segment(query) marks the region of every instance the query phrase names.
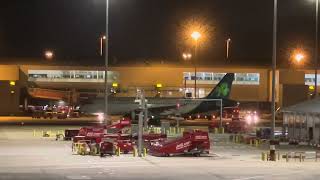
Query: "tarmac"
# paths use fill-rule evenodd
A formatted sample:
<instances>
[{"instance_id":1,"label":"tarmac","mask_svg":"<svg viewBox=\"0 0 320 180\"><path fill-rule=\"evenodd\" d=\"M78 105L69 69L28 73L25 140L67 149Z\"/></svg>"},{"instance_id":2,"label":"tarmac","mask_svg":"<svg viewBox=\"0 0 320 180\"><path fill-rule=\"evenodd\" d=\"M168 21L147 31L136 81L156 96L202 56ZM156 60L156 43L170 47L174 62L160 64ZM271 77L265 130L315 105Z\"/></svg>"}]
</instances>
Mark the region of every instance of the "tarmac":
<instances>
[{"instance_id":1,"label":"tarmac","mask_svg":"<svg viewBox=\"0 0 320 180\"><path fill-rule=\"evenodd\" d=\"M210 135L212 138L210 155L199 157L155 157L148 155L145 157L134 157L130 154L110 157L101 158L98 156L87 156L73 155L71 151L71 141L56 141L54 137L45 138L40 135L34 135L34 130L39 131L46 129L56 131L67 128L77 128L81 126L65 126L41 125L37 126L29 125L0 125L0 179L11 180L36 180L40 179L57 180L63 179L80 180L84 179L123 180L148 180L152 179L159 180L197 180L220 179L241 180L284 179L319 179L320 173L319 169L320 163L313 160L308 160L301 162L292 160L288 162L282 160L274 162L261 160L261 153L267 150L263 147L258 148L247 145L230 142L228 135ZM281 152L298 150L295 148L286 148ZM304 147L299 149L310 150Z\"/></svg>"}]
</instances>

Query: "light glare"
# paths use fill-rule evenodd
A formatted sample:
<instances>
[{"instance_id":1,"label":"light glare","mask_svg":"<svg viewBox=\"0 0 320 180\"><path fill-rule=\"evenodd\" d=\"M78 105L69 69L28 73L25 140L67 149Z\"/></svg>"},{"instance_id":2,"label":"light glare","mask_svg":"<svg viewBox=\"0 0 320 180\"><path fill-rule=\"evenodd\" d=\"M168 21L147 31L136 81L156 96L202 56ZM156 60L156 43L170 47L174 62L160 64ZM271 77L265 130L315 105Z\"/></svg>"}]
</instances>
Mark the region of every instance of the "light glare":
<instances>
[{"instance_id":1,"label":"light glare","mask_svg":"<svg viewBox=\"0 0 320 180\"><path fill-rule=\"evenodd\" d=\"M194 31L191 35L192 38L196 41L198 41L201 37L201 33L197 31Z\"/></svg>"},{"instance_id":2,"label":"light glare","mask_svg":"<svg viewBox=\"0 0 320 180\"><path fill-rule=\"evenodd\" d=\"M49 51L45 51L45 55L46 59L52 59L54 54L52 53L54 52L47 50Z\"/></svg>"}]
</instances>

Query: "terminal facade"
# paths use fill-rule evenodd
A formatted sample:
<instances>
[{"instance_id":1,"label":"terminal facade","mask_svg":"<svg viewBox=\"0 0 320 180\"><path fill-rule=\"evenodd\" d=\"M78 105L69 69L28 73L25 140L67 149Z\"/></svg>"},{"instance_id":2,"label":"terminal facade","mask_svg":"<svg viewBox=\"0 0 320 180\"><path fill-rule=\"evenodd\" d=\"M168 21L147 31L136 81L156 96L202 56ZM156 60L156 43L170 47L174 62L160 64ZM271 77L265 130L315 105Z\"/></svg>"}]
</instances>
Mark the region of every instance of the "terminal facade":
<instances>
[{"instance_id":1,"label":"terminal facade","mask_svg":"<svg viewBox=\"0 0 320 180\"><path fill-rule=\"evenodd\" d=\"M1 92L6 92L0 95L3 102L0 114L8 113L13 114L18 112L20 107L24 107L31 103L30 99L35 98L52 99L57 100L61 99L71 104L77 104L82 99L86 99L92 97L103 97L105 86L105 74L104 67L84 66L60 66L38 65L0 65L0 79L2 82L0 88ZM110 67L108 74L108 90L112 96L119 97L135 97L138 90L144 90L147 97L171 98L181 98L185 97L194 98L194 87L195 75L193 67L185 67L173 65L150 65L120 66ZM201 67L197 67L197 98L203 98L209 93L226 73L235 73L235 79L230 98L241 103L264 103L268 104L271 100L271 71L269 67ZM291 105L296 101L306 100L314 87L314 75L312 70L300 70L298 71L281 69L277 70L276 97L279 106L286 105ZM295 92L295 98L285 98Z\"/></svg>"}]
</instances>

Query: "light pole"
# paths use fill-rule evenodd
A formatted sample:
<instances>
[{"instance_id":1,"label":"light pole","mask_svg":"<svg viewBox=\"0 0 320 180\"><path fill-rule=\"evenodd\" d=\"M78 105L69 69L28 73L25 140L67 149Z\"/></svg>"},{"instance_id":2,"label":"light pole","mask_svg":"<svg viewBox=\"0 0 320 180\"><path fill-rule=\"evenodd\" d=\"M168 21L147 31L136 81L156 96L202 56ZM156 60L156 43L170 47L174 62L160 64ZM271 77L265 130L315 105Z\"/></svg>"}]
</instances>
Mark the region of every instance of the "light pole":
<instances>
[{"instance_id":1,"label":"light pole","mask_svg":"<svg viewBox=\"0 0 320 180\"><path fill-rule=\"evenodd\" d=\"M226 41L226 58L229 59L230 47L231 40L229 37Z\"/></svg>"},{"instance_id":2,"label":"light pole","mask_svg":"<svg viewBox=\"0 0 320 180\"><path fill-rule=\"evenodd\" d=\"M316 15L315 36L315 48L314 52L315 70L315 97L318 97L317 86L317 76L318 60L318 26L319 12L318 14L319 8L319 0L316 0L316 13L315 17Z\"/></svg>"},{"instance_id":3,"label":"light pole","mask_svg":"<svg viewBox=\"0 0 320 180\"><path fill-rule=\"evenodd\" d=\"M183 53L182 56L183 59L186 60L186 61L191 59L192 58L192 54L190 53ZM187 77L184 77L184 97L186 97L187 87Z\"/></svg>"},{"instance_id":4,"label":"light pole","mask_svg":"<svg viewBox=\"0 0 320 180\"><path fill-rule=\"evenodd\" d=\"M274 0L273 17L273 46L272 65L272 102L271 109L272 113L271 132L271 139L275 140L274 139L275 125L275 114L276 116L275 107L276 109L275 104L276 78L276 74L277 50L277 11L278 5L277 0Z\"/></svg>"},{"instance_id":5,"label":"light pole","mask_svg":"<svg viewBox=\"0 0 320 180\"><path fill-rule=\"evenodd\" d=\"M195 50L194 55L195 55L194 58L194 71L195 75L194 84L194 90L195 96L193 97L197 98L197 64L196 66L197 57L198 41L201 37L201 33L197 31L194 31L191 35L192 38L195 42L195 47L194 52Z\"/></svg>"},{"instance_id":6,"label":"light pole","mask_svg":"<svg viewBox=\"0 0 320 180\"><path fill-rule=\"evenodd\" d=\"M100 56L103 56L103 40L106 40L106 36L102 36L101 38L100 36Z\"/></svg>"},{"instance_id":7,"label":"light pole","mask_svg":"<svg viewBox=\"0 0 320 180\"><path fill-rule=\"evenodd\" d=\"M109 122L108 109L108 93L109 95L108 88L108 47L109 41L108 43L109 35L109 0L106 0L106 25L105 42L105 96L105 101L104 118L104 123L107 124L111 124L111 122Z\"/></svg>"}]
</instances>

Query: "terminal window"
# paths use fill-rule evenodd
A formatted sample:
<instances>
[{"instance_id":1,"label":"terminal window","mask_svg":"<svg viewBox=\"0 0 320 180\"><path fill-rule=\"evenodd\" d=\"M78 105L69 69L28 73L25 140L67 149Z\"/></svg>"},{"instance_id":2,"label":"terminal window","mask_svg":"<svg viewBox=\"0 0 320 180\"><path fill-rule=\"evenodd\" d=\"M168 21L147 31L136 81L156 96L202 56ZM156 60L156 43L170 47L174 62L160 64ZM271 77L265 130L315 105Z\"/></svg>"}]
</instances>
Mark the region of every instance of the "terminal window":
<instances>
[{"instance_id":1,"label":"terminal window","mask_svg":"<svg viewBox=\"0 0 320 180\"><path fill-rule=\"evenodd\" d=\"M315 74L305 74L305 85L310 85L308 86L312 85L315 85ZM317 85L319 85L320 81L320 79L319 81L320 75L317 75Z\"/></svg>"},{"instance_id":2,"label":"terminal window","mask_svg":"<svg viewBox=\"0 0 320 180\"><path fill-rule=\"evenodd\" d=\"M235 73L235 79L234 84L245 85L259 85L260 83L260 74L258 73ZM204 72L197 72L197 81L202 84L216 84L223 78L226 73L222 73ZM195 79L195 77L194 72L184 72L183 75L184 80L194 81Z\"/></svg>"},{"instance_id":3,"label":"terminal window","mask_svg":"<svg viewBox=\"0 0 320 180\"><path fill-rule=\"evenodd\" d=\"M29 70L28 73L28 77L29 81L37 81L50 82L52 81L57 82L55 81L64 82L80 82L78 81L85 82L104 82L105 75L105 71L95 71L75 70ZM109 71L108 74L108 79L110 82L115 81L119 78L119 73L117 72Z\"/></svg>"}]
</instances>

